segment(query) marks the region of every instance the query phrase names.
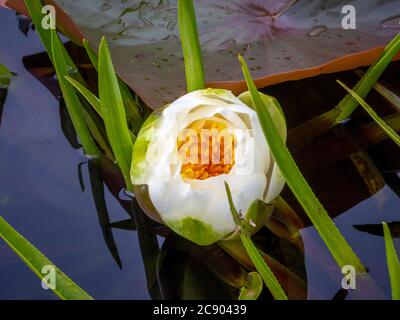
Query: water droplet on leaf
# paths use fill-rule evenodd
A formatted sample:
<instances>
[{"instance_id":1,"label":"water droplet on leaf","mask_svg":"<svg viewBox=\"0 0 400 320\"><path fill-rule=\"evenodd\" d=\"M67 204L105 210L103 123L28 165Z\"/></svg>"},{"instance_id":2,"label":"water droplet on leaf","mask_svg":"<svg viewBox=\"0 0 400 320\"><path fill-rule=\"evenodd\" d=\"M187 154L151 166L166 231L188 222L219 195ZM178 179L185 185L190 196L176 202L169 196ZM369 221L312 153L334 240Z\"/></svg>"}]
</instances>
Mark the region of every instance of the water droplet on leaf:
<instances>
[{"instance_id":1,"label":"water droplet on leaf","mask_svg":"<svg viewBox=\"0 0 400 320\"><path fill-rule=\"evenodd\" d=\"M104 3L101 7L101 11L106 11L112 8L112 6L110 4L106 3Z\"/></svg>"},{"instance_id":2,"label":"water droplet on leaf","mask_svg":"<svg viewBox=\"0 0 400 320\"><path fill-rule=\"evenodd\" d=\"M135 197L134 193L133 193L129 191L124 188L120 190L118 197L121 200L126 201L130 201L135 198Z\"/></svg>"},{"instance_id":3,"label":"water droplet on leaf","mask_svg":"<svg viewBox=\"0 0 400 320\"><path fill-rule=\"evenodd\" d=\"M236 44L236 41L234 39L230 39L225 41L221 43L220 42L219 49L221 50L225 50L231 47Z\"/></svg>"},{"instance_id":4,"label":"water droplet on leaf","mask_svg":"<svg viewBox=\"0 0 400 320\"><path fill-rule=\"evenodd\" d=\"M310 37L316 37L327 31L327 27L325 26L317 26L313 28L307 35Z\"/></svg>"}]
</instances>

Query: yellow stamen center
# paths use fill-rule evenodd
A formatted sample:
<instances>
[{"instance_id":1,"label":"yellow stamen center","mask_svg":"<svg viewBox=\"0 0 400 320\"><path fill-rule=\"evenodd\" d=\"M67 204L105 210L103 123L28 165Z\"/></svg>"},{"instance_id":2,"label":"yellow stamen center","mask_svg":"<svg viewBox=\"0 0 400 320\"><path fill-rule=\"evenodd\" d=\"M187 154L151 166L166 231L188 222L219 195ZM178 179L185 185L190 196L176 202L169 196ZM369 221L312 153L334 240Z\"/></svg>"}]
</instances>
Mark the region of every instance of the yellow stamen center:
<instances>
[{"instance_id":1,"label":"yellow stamen center","mask_svg":"<svg viewBox=\"0 0 400 320\"><path fill-rule=\"evenodd\" d=\"M227 121L223 118L219 116L194 121L186 128L179 133L177 140L177 146L179 155L182 165L180 173L184 179L192 179L203 180L223 174L228 174L233 166L235 162L234 152L235 142L234 136L228 128Z\"/></svg>"}]
</instances>

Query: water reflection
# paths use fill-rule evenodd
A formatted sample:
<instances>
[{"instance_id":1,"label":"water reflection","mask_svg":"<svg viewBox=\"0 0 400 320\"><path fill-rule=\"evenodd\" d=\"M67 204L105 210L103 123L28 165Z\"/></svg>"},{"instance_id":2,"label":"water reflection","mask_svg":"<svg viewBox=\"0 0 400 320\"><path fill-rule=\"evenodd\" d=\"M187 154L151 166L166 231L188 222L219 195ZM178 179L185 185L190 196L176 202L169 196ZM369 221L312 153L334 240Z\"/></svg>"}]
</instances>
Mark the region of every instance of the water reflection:
<instances>
[{"instance_id":1,"label":"water reflection","mask_svg":"<svg viewBox=\"0 0 400 320\"><path fill-rule=\"evenodd\" d=\"M81 154L80 147L63 102L58 100L60 94L52 67L35 34L29 31L27 39L16 27L17 21L13 14L0 9L0 18L5 29L0 35L0 43L7 41L8 46L0 49L0 59L19 76L11 84L5 105L0 135L0 208L2 215L74 280L97 299L143 299L236 298L240 287L245 283L249 261L236 242L224 243L224 250L217 246L200 247L175 235L166 228L152 221L141 211L135 200L123 193L123 179L117 167L106 159L89 160ZM290 297L316 299L388 298L390 292L383 239L374 228L361 226L379 224L383 221L398 221L399 191L398 163L387 160L399 158L388 141L372 146L352 137L364 137L362 131L354 135L353 127L371 120L355 115L355 119L317 139L313 144L296 149L294 155L310 184L346 238L371 273L358 279L358 291L344 292L340 285L343 276L316 232L287 188L282 195L288 203L282 202L268 223L254 238ZM320 112L331 104L332 95L339 100L343 93L330 92L324 95L322 82L331 88L337 74L271 87L266 90L279 98L285 110L290 128L302 122L314 112ZM54 299L54 295L41 289L40 282L4 244L0 242L0 274L9 276L3 277L0 298L11 299L19 298ZM95 75L76 46L67 46L90 84L95 84ZM261 299L272 298L265 289ZM296 94L296 89L302 94L301 106Z\"/></svg>"}]
</instances>

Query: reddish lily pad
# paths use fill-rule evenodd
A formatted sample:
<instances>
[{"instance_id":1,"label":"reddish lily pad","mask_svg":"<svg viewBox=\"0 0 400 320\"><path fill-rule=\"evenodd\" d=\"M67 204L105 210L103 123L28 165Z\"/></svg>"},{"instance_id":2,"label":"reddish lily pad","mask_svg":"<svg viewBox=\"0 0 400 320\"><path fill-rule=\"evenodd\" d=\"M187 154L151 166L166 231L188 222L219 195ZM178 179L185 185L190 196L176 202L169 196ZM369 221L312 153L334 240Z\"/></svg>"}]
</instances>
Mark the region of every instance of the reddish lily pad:
<instances>
[{"instance_id":1,"label":"reddish lily pad","mask_svg":"<svg viewBox=\"0 0 400 320\"><path fill-rule=\"evenodd\" d=\"M385 46L400 30L400 6L398 0L334 0L330 1L316 0L196 0L195 4L205 64L206 78L211 86L229 88L236 92L244 91L245 85L237 58L238 53L244 54L259 87L290 80L295 80L320 74L346 70L370 64L375 60ZM54 0L68 14L58 19L59 28L79 41L82 36L86 37L93 46L97 46L102 36L106 36L110 44L113 58L117 72L151 107L157 108L174 99L185 90L185 80L177 20L177 1L153 0L149 1L129 0L122 1L118 0L99 1L91 0ZM356 10L356 30L346 30L342 28L342 8L346 5L352 5ZM7 4L12 6L23 1L9 0ZM74 23L67 21L69 16Z\"/></svg>"}]
</instances>

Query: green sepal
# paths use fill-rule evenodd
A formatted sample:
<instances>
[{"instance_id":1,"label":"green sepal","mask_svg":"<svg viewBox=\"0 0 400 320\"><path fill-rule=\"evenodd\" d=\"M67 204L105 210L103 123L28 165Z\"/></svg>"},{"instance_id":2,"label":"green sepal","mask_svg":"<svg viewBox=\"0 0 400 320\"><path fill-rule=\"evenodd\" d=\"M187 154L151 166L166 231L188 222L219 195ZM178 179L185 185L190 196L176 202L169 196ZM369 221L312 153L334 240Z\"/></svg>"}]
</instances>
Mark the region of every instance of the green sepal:
<instances>
[{"instance_id":1,"label":"green sepal","mask_svg":"<svg viewBox=\"0 0 400 320\"><path fill-rule=\"evenodd\" d=\"M259 231L263 225L264 225L271 215L274 209L274 204L268 204L261 200L256 199L251 205L247 211L244 218L245 222L244 226L250 235L252 235Z\"/></svg>"},{"instance_id":2,"label":"green sepal","mask_svg":"<svg viewBox=\"0 0 400 320\"><path fill-rule=\"evenodd\" d=\"M277 128L279 133L285 142L286 141L287 131L286 124L286 120L282 109L277 99L271 96L268 96L260 92L260 96L264 102L264 104L270 108L269 112ZM250 91L245 91L237 97L245 104L249 107L255 110L255 108ZM273 103L270 103L272 98ZM270 107L273 106L274 108Z\"/></svg>"},{"instance_id":3,"label":"green sepal","mask_svg":"<svg viewBox=\"0 0 400 320\"><path fill-rule=\"evenodd\" d=\"M153 135L154 126L161 117L161 111L154 111L146 120L142 126L137 137L135 142L133 146L132 155L132 161L130 173L131 180L132 184L143 184L143 181L141 181L142 176L144 172L146 163L146 156L148 147Z\"/></svg>"},{"instance_id":4,"label":"green sepal","mask_svg":"<svg viewBox=\"0 0 400 320\"><path fill-rule=\"evenodd\" d=\"M197 244L202 245L209 245L214 243L222 239L226 233L224 232L218 232L209 224L190 216L185 216L187 217L176 219L169 219L164 217L164 222L174 231L181 236Z\"/></svg>"}]
</instances>

